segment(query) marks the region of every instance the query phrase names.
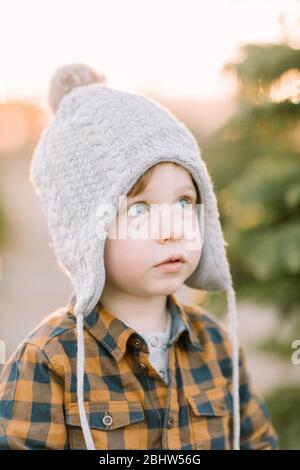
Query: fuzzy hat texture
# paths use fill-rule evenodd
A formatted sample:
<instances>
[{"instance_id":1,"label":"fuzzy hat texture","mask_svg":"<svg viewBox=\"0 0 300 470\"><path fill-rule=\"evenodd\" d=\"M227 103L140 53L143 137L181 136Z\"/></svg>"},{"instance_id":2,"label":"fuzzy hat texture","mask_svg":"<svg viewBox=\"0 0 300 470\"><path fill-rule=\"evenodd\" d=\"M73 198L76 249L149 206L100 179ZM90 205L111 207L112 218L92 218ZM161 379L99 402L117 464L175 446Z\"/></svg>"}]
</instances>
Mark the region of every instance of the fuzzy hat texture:
<instances>
[{"instance_id":1,"label":"fuzzy hat texture","mask_svg":"<svg viewBox=\"0 0 300 470\"><path fill-rule=\"evenodd\" d=\"M106 82L106 76L81 63L63 66L56 70L49 86L49 102L54 114L44 130L34 151L30 171L30 179L39 197L46 216L54 251L60 267L70 279L74 294L74 310L77 321L78 347L77 358L77 389L80 418L87 449L95 449L84 406L84 361L83 318L90 313L99 300L105 283L104 244L109 227L119 210L120 198L125 196L143 173L158 162L177 162L191 173L198 187L204 209L202 253L198 266L185 283L189 287L210 291L224 290L227 296L229 324L232 346L233 380L233 416L234 420L233 449L239 449L240 422L239 408L238 347L236 317L236 301L225 248L227 244L223 236L213 185L196 140L185 125L160 104L138 93L130 93L109 87Z\"/></svg>"}]
</instances>

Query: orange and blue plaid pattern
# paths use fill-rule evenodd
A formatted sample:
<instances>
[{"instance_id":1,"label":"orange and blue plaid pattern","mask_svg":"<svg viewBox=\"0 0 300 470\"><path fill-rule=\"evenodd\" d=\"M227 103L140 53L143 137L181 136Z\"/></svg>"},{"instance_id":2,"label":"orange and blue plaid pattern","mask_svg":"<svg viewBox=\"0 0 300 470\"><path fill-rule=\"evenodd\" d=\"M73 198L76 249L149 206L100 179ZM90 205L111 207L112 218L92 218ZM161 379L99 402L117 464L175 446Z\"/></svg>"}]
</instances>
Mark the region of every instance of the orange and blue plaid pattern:
<instances>
[{"instance_id":1,"label":"orange and blue plaid pattern","mask_svg":"<svg viewBox=\"0 0 300 470\"><path fill-rule=\"evenodd\" d=\"M183 305L173 294L167 297L169 309L172 315L171 337L168 346L168 376L164 381L149 360L149 350L143 337L116 317L99 302L84 321L85 360L84 403L96 449L108 450L113 449L232 449L232 375L231 346L227 329L214 320L211 315L198 305ZM77 343L76 323L71 304L57 310L44 319L20 345L4 367L0 377L0 449L86 449L80 423L76 390L76 365ZM240 347L240 379L241 449L278 449L278 439L264 401L255 389L248 374L243 351Z\"/></svg>"}]
</instances>

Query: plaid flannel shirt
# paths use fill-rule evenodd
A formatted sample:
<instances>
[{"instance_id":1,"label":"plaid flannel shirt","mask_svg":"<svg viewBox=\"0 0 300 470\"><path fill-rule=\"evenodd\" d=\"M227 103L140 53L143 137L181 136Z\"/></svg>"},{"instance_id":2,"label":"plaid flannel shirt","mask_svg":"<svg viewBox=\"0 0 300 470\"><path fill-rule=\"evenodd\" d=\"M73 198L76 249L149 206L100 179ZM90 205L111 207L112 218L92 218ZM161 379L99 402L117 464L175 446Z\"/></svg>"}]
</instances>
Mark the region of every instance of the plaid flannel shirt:
<instances>
[{"instance_id":1,"label":"plaid flannel shirt","mask_svg":"<svg viewBox=\"0 0 300 470\"><path fill-rule=\"evenodd\" d=\"M227 329L214 320L211 315L198 305L182 305L174 294L167 297L169 309L172 315L171 337L168 346L168 377L164 381L149 360L149 351L144 338L103 307L100 301L84 321L85 360L84 403L96 449L102 450L121 449L232 449L232 375L231 346ZM0 377L0 449L86 449L79 417L76 389L76 361L77 345L76 322L71 305L67 305L48 315L20 345L4 367ZM240 371L241 449L278 449L278 439L264 401L255 389L247 372L243 351L240 347Z\"/></svg>"}]
</instances>

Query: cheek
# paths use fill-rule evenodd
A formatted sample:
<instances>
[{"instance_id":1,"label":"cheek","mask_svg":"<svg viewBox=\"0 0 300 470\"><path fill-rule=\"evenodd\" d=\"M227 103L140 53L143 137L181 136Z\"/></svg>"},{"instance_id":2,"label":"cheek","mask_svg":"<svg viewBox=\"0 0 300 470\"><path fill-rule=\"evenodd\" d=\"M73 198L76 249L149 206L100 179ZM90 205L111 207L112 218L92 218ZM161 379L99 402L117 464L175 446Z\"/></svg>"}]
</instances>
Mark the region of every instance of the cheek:
<instances>
[{"instance_id":1,"label":"cheek","mask_svg":"<svg viewBox=\"0 0 300 470\"><path fill-rule=\"evenodd\" d=\"M201 257L202 251L201 247L198 251L192 251L191 258L191 263L192 273L195 270L199 263Z\"/></svg>"},{"instance_id":2,"label":"cheek","mask_svg":"<svg viewBox=\"0 0 300 470\"><path fill-rule=\"evenodd\" d=\"M116 239L107 239L105 245L104 254L106 275L109 277L136 277L141 275L146 265L147 249L147 245L144 240Z\"/></svg>"},{"instance_id":3,"label":"cheek","mask_svg":"<svg viewBox=\"0 0 300 470\"><path fill-rule=\"evenodd\" d=\"M196 229L193 233L193 236L185 241L185 249L186 255L188 259L190 268L193 273L194 270L197 266L200 260L203 248L203 234L201 235L200 231L200 227L196 227Z\"/></svg>"}]
</instances>

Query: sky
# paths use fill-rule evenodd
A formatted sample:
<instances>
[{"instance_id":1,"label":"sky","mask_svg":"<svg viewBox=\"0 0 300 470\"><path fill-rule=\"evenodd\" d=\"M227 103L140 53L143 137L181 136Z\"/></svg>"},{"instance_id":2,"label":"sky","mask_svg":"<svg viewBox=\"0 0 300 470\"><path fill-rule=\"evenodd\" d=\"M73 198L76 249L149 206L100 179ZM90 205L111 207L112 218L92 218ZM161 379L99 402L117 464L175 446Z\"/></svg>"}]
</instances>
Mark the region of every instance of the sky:
<instances>
[{"instance_id":1,"label":"sky","mask_svg":"<svg viewBox=\"0 0 300 470\"><path fill-rule=\"evenodd\" d=\"M85 0L0 0L0 103L13 99L23 99L42 100L46 95L49 81L56 68L71 62L83 62L105 73L109 85L128 91L143 91L164 96L168 99L179 98L189 98L216 99L232 92L235 82L221 75L222 66L225 62L238 59L238 46L250 42L272 42L280 40L279 15L284 14L294 31L300 28L300 0Z\"/></svg>"}]
</instances>

